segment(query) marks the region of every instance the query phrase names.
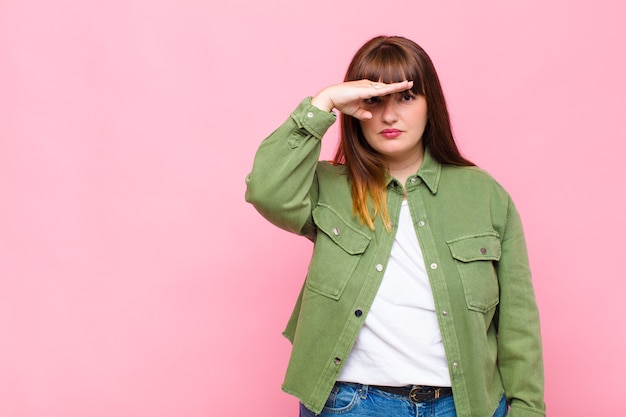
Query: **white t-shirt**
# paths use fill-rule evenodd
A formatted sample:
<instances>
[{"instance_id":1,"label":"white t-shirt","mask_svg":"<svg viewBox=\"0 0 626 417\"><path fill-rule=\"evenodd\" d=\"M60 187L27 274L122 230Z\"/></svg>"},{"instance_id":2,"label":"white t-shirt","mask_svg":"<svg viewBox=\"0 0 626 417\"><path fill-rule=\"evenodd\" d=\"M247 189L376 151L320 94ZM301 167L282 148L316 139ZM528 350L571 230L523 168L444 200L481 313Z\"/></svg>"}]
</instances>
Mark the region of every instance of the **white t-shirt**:
<instances>
[{"instance_id":1,"label":"white t-shirt","mask_svg":"<svg viewBox=\"0 0 626 417\"><path fill-rule=\"evenodd\" d=\"M354 347L337 380L372 385L399 386L412 385L451 386L446 358L436 314L434 301L423 257L412 221L407 200L402 203L397 233L392 247L389 261L380 287Z\"/></svg>"}]
</instances>

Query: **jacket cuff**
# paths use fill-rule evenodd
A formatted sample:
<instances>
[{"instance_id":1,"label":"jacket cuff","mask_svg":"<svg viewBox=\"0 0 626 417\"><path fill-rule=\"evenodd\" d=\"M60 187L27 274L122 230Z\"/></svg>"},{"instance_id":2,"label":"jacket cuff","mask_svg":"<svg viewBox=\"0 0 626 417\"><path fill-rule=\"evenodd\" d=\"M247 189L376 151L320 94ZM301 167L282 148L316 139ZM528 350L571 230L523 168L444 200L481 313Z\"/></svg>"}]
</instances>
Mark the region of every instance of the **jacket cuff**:
<instances>
[{"instance_id":1,"label":"jacket cuff","mask_svg":"<svg viewBox=\"0 0 626 417\"><path fill-rule=\"evenodd\" d=\"M291 115L291 117L295 122L299 128L303 128L320 140L329 128L336 120L337 116L333 113L324 111L311 104L311 97L307 97L301 102Z\"/></svg>"}]
</instances>

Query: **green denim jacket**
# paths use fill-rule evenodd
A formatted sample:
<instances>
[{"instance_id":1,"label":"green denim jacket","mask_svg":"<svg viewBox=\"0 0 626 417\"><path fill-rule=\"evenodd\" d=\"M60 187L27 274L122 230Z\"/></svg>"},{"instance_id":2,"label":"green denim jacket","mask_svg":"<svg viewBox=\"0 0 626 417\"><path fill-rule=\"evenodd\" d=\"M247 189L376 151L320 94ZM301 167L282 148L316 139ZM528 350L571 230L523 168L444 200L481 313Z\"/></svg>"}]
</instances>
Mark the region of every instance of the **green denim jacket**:
<instances>
[{"instance_id":1,"label":"green denim jacket","mask_svg":"<svg viewBox=\"0 0 626 417\"><path fill-rule=\"evenodd\" d=\"M441 165L426 151L421 168L406 182L406 196L426 265L433 293L449 369L458 417L491 417L503 393L511 406L509 417L545 416L543 397L543 368L539 321L520 218L507 192L486 173L478 168ZM306 407L317 413L321 411L344 362L351 350L383 278L396 230L387 231L377 217L373 232L353 215L350 184L344 166L318 161L322 136L336 119L336 115L316 109L307 97L287 121L262 142L255 157L253 168L247 179L246 199L269 221L285 230L305 236L314 241L314 250L305 282L284 333L293 346L282 390L298 397ZM388 177L387 201L391 222L397 224L404 192L402 184Z\"/></svg>"}]
</instances>

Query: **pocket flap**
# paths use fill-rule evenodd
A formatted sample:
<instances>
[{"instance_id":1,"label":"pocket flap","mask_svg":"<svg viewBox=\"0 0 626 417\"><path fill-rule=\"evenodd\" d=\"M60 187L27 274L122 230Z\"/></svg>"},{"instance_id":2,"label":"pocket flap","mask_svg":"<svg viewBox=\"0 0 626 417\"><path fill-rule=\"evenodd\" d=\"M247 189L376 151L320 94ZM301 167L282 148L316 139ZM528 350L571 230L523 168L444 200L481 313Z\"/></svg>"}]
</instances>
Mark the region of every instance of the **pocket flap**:
<instances>
[{"instance_id":1,"label":"pocket flap","mask_svg":"<svg viewBox=\"0 0 626 417\"><path fill-rule=\"evenodd\" d=\"M354 255L363 253L369 244L371 237L356 228L345 221L330 207L324 204L320 204L313 210L312 214L314 221L318 228L347 253Z\"/></svg>"},{"instance_id":2,"label":"pocket flap","mask_svg":"<svg viewBox=\"0 0 626 417\"><path fill-rule=\"evenodd\" d=\"M497 232L487 232L485 233L467 236L447 241L449 247L452 255L457 260L463 262L469 262L482 260L495 261L499 261L501 254L501 245Z\"/></svg>"}]
</instances>

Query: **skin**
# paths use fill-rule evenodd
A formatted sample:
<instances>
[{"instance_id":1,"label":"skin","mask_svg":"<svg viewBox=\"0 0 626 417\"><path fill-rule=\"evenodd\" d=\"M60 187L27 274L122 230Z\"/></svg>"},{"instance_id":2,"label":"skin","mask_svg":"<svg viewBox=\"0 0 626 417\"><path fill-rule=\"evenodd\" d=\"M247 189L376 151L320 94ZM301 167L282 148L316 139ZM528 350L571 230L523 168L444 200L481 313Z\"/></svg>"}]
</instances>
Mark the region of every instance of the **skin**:
<instances>
[{"instance_id":1,"label":"skin","mask_svg":"<svg viewBox=\"0 0 626 417\"><path fill-rule=\"evenodd\" d=\"M342 83L325 88L312 98L312 104L324 111L331 111L335 109L359 119L363 133L370 146L382 155L391 175L405 185L408 177L416 173L422 162L424 151L421 139L427 120L427 106L425 97L413 94L410 90L414 82L408 81L388 84L366 80L361 80ZM386 134L391 128L400 131L393 135Z\"/></svg>"}]
</instances>

